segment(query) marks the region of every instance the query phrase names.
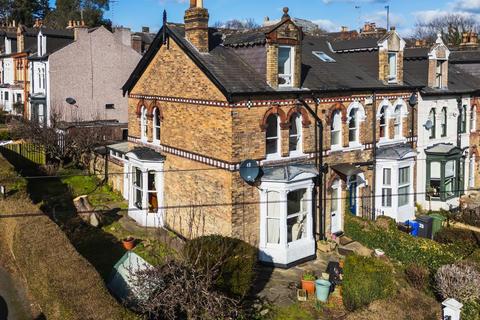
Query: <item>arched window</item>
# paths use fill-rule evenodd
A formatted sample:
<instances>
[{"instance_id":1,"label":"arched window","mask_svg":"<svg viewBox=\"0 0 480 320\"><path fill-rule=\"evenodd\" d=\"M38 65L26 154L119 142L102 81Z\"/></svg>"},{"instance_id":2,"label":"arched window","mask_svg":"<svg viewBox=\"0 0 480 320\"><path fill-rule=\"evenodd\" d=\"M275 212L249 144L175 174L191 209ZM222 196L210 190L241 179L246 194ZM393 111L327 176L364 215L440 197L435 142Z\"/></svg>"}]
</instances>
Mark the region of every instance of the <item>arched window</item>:
<instances>
[{"instance_id":1,"label":"arched window","mask_svg":"<svg viewBox=\"0 0 480 320\"><path fill-rule=\"evenodd\" d=\"M331 123L331 147L334 148L340 148L342 144L342 126L341 113L339 110L335 110L332 116Z\"/></svg>"},{"instance_id":2,"label":"arched window","mask_svg":"<svg viewBox=\"0 0 480 320\"><path fill-rule=\"evenodd\" d=\"M147 138L147 108L144 106L142 106L141 111L140 128L141 138L142 140L146 140Z\"/></svg>"},{"instance_id":3,"label":"arched window","mask_svg":"<svg viewBox=\"0 0 480 320\"><path fill-rule=\"evenodd\" d=\"M394 111L394 133L396 138L404 137L403 136L402 115L402 105L397 105Z\"/></svg>"},{"instance_id":4,"label":"arched window","mask_svg":"<svg viewBox=\"0 0 480 320\"><path fill-rule=\"evenodd\" d=\"M435 109L432 108L430 111L429 115L428 120L431 121L432 126L430 130L430 134L429 138L431 139L435 139L436 137L436 114Z\"/></svg>"},{"instance_id":5,"label":"arched window","mask_svg":"<svg viewBox=\"0 0 480 320\"><path fill-rule=\"evenodd\" d=\"M153 114L153 137L154 141L159 142L160 140L160 129L161 125L160 118L160 112L158 108L155 108Z\"/></svg>"},{"instance_id":6,"label":"arched window","mask_svg":"<svg viewBox=\"0 0 480 320\"><path fill-rule=\"evenodd\" d=\"M300 113L295 113L290 117L289 138L289 149L290 153L301 153L302 151L302 118Z\"/></svg>"},{"instance_id":7,"label":"arched window","mask_svg":"<svg viewBox=\"0 0 480 320\"><path fill-rule=\"evenodd\" d=\"M279 119L277 115L273 114L268 116L266 123L267 126L266 131L266 153L267 157L270 157L278 155L280 151L279 138Z\"/></svg>"},{"instance_id":8,"label":"arched window","mask_svg":"<svg viewBox=\"0 0 480 320\"><path fill-rule=\"evenodd\" d=\"M443 107L441 113L441 137L446 137L447 135L447 108L445 107Z\"/></svg>"},{"instance_id":9,"label":"arched window","mask_svg":"<svg viewBox=\"0 0 480 320\"><path fill-rule=\"evenodd\" d=\"M467 116L466 112L467 108L466 105L464 105L459 108L458 120L457 123L458 123L458 127L457 129L459 133L466 133L466 120Z\"/></svg>"},{"instance_id":10,"label":"arched window","mask_svg":"<svg viewBox=\"0 0 480 320\"><path fill-rule=\"evenodd\" d=\"M359 123L358 114L359 112L357 108L353 108L350 112L349 117L349 143L358 142L359 138L359 127L358 129Z\"/></svg>"},{"instance_id":11,"label":"arched window","mask_svg":"<svg viewBox=\"0 0 480 320\"><path fill-rule=\"evenodd\" d=\"M470 119L470 130L471 132L476 131L476 106L474 105L471 106Z\"/></svg>"},{"instance_id":12,"label":"arched window","mask_svg":"<svg viewBox=\"0 0 480 320\"><path fill-rule=\"evenodd\" d=\"M387 106L382 106L381 111L380 109L379 120L380 128L379 137L382 138L387 138L388 136L388 125L387 110Z\"/></svg>"}]
</instances>

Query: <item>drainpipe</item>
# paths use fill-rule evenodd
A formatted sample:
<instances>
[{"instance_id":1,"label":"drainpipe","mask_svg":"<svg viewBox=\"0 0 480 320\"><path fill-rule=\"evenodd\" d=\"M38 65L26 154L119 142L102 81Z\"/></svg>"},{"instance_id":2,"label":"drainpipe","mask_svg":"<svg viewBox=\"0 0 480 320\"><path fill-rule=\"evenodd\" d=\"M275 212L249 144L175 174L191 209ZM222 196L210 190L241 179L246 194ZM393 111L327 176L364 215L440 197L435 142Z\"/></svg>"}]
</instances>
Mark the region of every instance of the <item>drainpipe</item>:
<instances>
[{"instance_id":1,"label":"drainpipe","mask_svg":"<svg viewBox=\"0 0 480 320\"><path fill-rule=\"evenodd\" d=\"M326 168L323 163L323 124L321 120L318 116L316 112L301 98L296 98L305 108L315 120L316 124L316 135L315 139L316 143L316 150L315 148L316 156L315 163L317 167L319 174L316 182L318 191L317 192L318 196L317 213L317 221L320 231L319 237L322 241L326 239L325 221L325 209L324 202L325 182L324 175L326 171ZM318 105L317 101L314 97L313 99L315 102L316 108L315 108L318 112Z\"/></svg>"},{"instance_id":2,"label":"drainpipe","mask_svg":"<svg viewBox=\"0 0 480 320\"><path fill-rule=\"evenodd\" d=\"M411 147L414 151L415 149L415 145L414 141L415 131L414 133L415 127L415 108L418 103L418 97L416 92L413 92L408 101L411 108L411 136L410 134L411 142ZM418 202L417 201L417 194L418 193L414 192L414 203ZM416 169L418 170L418 166Z\"/></svg>"},{"instance_id":3,"label":"drainpipe","mask_svg":"<svg viewBox=\"0 0 480 320\"><path fill-rule=\"evenodd\" d=\"M376 102L376 92L374 91L372 92L373 98L372 106L373 110L372 132L373 134L372 155L373 161L373 168L372 191L372 215L374 221L376 217L376 150L377 146L376 137L376 122L377 115L376 107L377 109Z\"/></svg>"}]
</instances>

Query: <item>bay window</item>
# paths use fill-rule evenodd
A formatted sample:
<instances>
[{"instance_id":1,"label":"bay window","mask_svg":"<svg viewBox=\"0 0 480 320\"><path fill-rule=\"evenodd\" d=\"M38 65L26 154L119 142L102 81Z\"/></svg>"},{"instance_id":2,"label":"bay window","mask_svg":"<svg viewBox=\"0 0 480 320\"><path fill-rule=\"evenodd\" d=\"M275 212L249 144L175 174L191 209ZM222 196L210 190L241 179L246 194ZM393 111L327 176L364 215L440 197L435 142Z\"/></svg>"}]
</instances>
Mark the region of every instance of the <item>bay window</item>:
<instances>
[{"instance_id":1,"label":"bay window","mask_svg":"<svg viewBox=\"0 0 480 320\"><path fill-rule=\"evenodd\" d=\"M281 214L280 193L275 191L267 192L267 243L272 244L280 244L280 222Z\"/></svg>"},{"instance_id":2,"label":"bay window","mask_svg":"<svg viewBox=\"0 0 480 320\"><path fill-rule=\"evenodd\" d=\"M280 151L279 141L279 120L278 115L272 114L267 118L266 139L266 152L267 158L278 155Z\"/></svg>"},{"instance_id":3,"label":"bay window","mask_svg":"<svg viewBox=\"0 0 480 320\"><path fill-rule=\"evenodd\" d=\"M427 157L427 180L426 187L427 199L445 201L452 198L460 196L463 192L464 186L463 187L464 175L464 159L460 156L438 157Z\"/></svg>"},{"instance_id":4,"label":"bay window","mask_svg":"<svg viewBox=\"0 0 480 320\"><path fill-rule=\"evenodd\" d=\"M287 242L290 243L302 239L306 237L306 224L307 210L306 195L307 189L301 189L288 193L287 198Z\"/></svg>"},{"instance_id":5,"label":"bay window","mask_svg":"<svg viewBox=\"0 0 480 320\"><path fill-rule=\"evenodd\" d=\"M336 149L341 148L342 142L342 126L341 113L339 110L335 110L333 114L331 121L331 147L332 149Z\"/></svg>"},{"instance_id":6,"label":"bay window","mask_svg":"<svg viewBox=\"0 0 480 320\"><path fill-rule=\"evenodd\" d=\"M402 206L407 205L409 204L410 192L410 167L399 168L398 196L398 207Z\"/></svg>"},{"instance_id":7,"label":"bay window","mask_svg":"<svg viewBox=\"0 0 480 320\"><path fill-rule=\"evenodd\" d=\"M391 207L392 205L392 198L391 177L391 168L384 168L383 171L383 177L382 198L382 206L385 207Z\"/></svg>"},{"instance_id":8,"label":"bay window","mask_svg":"<svg viewBox=\"0 0 480 320\"><path fill-rule=\"evenodd\" d=\"M135 167L134 168L134 175L133 188L134 204L137 208L142 210L143 208L143 173L139 168Z\"/></svg>"},{"instance_id":9,"label":"bay window","mask_svg":"<svg viewBox=\"0 0 480 320\"><path fill-rule=\"evenodd\" d=\"M280 46L278 49L278 78L279 86L292 86L293 82L293 73L292 75L293 67L293 48L288 46Z\"/></svg>"}]
</instances>

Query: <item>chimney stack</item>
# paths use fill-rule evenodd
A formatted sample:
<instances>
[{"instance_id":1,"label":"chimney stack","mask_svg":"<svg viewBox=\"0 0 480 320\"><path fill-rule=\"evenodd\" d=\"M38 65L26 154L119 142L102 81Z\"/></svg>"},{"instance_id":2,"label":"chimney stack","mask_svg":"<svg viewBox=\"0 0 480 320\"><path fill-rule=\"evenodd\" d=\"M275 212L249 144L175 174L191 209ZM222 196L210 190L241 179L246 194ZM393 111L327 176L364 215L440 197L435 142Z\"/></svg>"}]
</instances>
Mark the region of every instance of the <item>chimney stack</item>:
<instances>
[{"instance_id":1,"label":"chimney stack","mask_svg":"<svg viewBox=\"0 0 480 320\"><path fill-rule=\"evenodd\" d=\"M479 45L478 40L478 34L475 32L471 31L469 32L463 32L462 35L462 41L460 45L461 48L464 49L474 49L478 48Z\"/></svg>"},{"instance_id":2,"label":"chimney stack","mask_svg":"<svg viewBox=\"0 0 480 320\"><path fill-rule=\"evenodd\" d=\"M348 32L349 30L347 26L341 26L341 32Z\"/></svg>"},{"instance_id":3,"label":"chimney stack","mask_svg":"<svg viewBox=\"0 0 480 320\"><path fill-rule=\"evenodd\" d=\"M74 41L75 41L79 40L82 36L88 33L88 28L83 20L79 21L69 20L68 24L67 29L73 29L74 31Z\"/></svg>"},{"instance_id":4,"label":"chimney stack","mask_svg":"<svg viewBox=\"0 0 480 320\"><path fill-rule=\"evenodd\" d=\"M142 29L142 33L150 33L150 28L146 26L143 26Z\"/></svg>"},{"instance_id":5,"label":"chimney stack","mask_svg":"<svg viewBox=\"0 0 480 320\"><path fill-rule=\"evenodd\" d=\"M193 45L194 45L199 52L205 53L209 52L209 31L208 26L209 18L209 14L207 9L203 8L203 0L190 0L190 8L186 10L184 18L185 26L185 35L187 40Z\"/></svg>"},{"instance_id":6,"label":"chimney stack","mask_svg":"<svg viewBox=\"0 0 480 320\"><path fill-rule=\"evenodd\" d=\"M24 52L25 48L25 36L26 28L24 25L20 24L19 25L17 29L17 35L16 33L17 39L17 53Z\"/></svg>"}]
</instances>

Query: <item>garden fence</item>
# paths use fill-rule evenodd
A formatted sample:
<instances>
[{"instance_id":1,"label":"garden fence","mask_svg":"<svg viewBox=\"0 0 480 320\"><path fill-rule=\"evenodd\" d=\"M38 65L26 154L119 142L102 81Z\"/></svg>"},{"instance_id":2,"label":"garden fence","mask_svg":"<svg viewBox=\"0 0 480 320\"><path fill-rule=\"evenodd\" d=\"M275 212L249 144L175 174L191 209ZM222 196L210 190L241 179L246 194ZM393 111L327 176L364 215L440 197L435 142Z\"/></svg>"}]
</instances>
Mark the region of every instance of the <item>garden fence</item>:
<instances>
[{"instance_id":1,"label":"garden fence","mask_svg":"<svg viewBox=\"0 0 480 320\"><path fill-rule=\"evenodd\" d=\"M29 143L14 143L6 145L0 147L0 151L8 153L11 156L15 157L19 160L27 160L36 164L41 165L46 165L46 154L45 150L41 145L37 145Z\"/></svg>"}]
</instances>

